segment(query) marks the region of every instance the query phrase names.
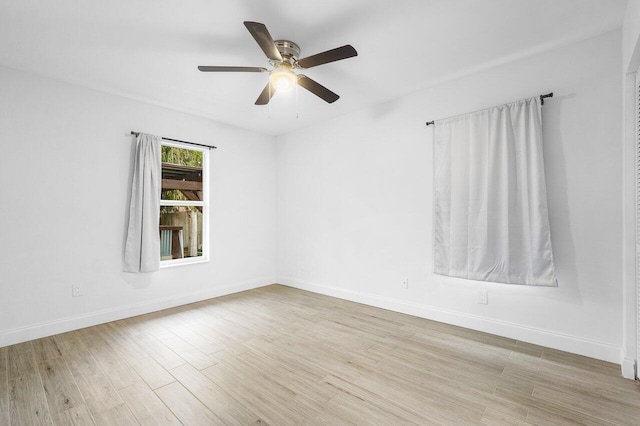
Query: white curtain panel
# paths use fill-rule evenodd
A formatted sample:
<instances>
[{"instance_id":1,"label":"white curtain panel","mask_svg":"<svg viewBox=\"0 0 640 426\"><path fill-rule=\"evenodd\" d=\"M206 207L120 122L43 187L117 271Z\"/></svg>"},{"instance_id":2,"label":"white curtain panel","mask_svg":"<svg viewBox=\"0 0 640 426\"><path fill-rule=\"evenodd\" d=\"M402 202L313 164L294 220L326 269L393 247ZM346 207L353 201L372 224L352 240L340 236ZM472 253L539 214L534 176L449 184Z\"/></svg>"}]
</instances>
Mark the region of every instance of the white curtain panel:
<instances>
[{"instance_id":1,"label":"white curtain panel","mask_svg":"<svg viewBox=\"0 0 640 426\"><path fill-rule=\"evenodd\" d=\"M551 245L544 172L541 113L537 97L435 122L434 161L434 273L468 279L502 283L544 286L557 286Z\"/></svg>"},{"instance_id":2,"label":"white curtain panel","mask_svg":"<svg viewBox=\"0 0 640 426\"><path fill-rule=\"evenodd\" d=\"M128 229L125 247L124 272L151 272L159 270L160 260L160 248L159 225L161 186L161 142L158 136L140 133L137 137L137 143L131 197Z\"/></svg>"}]
</instances>

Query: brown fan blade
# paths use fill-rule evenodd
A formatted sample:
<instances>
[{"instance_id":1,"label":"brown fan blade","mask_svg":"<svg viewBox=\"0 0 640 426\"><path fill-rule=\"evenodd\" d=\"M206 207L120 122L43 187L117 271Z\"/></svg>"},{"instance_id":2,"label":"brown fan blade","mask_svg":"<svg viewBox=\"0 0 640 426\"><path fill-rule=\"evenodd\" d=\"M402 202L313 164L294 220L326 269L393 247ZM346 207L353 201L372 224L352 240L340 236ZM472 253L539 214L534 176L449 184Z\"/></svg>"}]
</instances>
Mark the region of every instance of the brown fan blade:
<instances>
[{"instance_id":1,"label":"brown fan blade","mask_svg":"<svg viewBox=\"0 0 640 426\"><path fill-rule=\"evenodd\" d=\"M303 75L298 75L298 85L299 85L329 103L333 103L339 99L339 95L338 95L330 90L311 79Z\"/></svg>"},{"instance_id":2,"label":"brown fan blade","mask_svg":"<svg viewBox=\"0 0 640 426\"><path fill-rule=\"evenodd\" d=\"M269 81L257 99L255 103L255 105L264 105L268 104L271 98L274 94L276 90L276 88L277 87L273 86Z\"/></svg>"},{"instance_id":3,"label":"brown fan blade","mask_svg":"<svg viewBox=\"0 0 640 426\"><path fill-rule=\"evenodd\" d=\"M230 66L198 66L198 69L203 72L267 72L268 70L262 67L252 67Z\"/></svg>"},{"instance_id":4,"label":"brown fan blade","mask_svg":"<svg viewBox=\"0 0 640 426\"><path fill-rule=\"evenodd\" d=\"M309 68L328 63L357 56L356 50L350 45L346 45L341 47L340 47L314 55L298 60L297 63L301 68Z\"/></svg>"},{"instance_id":5,"label":"brown fan blade","mask_svg":"<svg viewBox=\"0 0 640 426\"><path fill-rule=\"evenodd\" d=\"M265 54L270 59L276 61L282 61L282 57L275 44L265 25L257 22L245 21L244 24Z\"/></svg>"}]
</instances>

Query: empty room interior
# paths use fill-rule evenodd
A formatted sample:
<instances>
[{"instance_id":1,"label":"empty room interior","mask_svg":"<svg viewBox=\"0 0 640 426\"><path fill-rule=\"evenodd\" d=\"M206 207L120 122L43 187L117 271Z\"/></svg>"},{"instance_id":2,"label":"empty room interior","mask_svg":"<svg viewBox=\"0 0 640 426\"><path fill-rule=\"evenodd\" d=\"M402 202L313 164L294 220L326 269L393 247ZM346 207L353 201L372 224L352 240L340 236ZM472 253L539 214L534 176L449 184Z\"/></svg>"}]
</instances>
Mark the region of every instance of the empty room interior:
<instances>
[{"instance_id":1,"label":"empty room interior","mask_svg":"<svg viewBox=\"0 0 640 426\"><path fill-rule=\"evenodd\" d=\"M249 425L346 424L639 425L640 272L640 0L372 0L302 2L291 0L84 1L2 0L0 10L0 425Z\"/></svg>"}]
</instances>

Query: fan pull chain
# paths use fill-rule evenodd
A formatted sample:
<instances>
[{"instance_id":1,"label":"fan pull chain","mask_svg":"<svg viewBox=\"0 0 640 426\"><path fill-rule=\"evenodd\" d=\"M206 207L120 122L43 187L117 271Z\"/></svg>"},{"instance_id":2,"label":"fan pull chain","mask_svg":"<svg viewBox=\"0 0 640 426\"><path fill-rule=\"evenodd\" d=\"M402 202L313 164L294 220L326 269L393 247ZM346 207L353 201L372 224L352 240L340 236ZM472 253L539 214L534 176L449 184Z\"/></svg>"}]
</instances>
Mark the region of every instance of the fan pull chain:
<instances>
[{"instance_id":1,"label":"fan pull chain","mask_svg":"<svg viewBox=\"0 0 640 426\"><path fill-rule=\"evenodd\" d=\"M296 79L295 90L295 94L296 112L296 119L300 118L299 117L299 113L298 98L298 86L297 81Z\"/></svg>"},{"instance_id":2,"label":"fan pull chain","mask_svg":"<svg viewBox=\"0 0 640 426\"><path fill-rule=\"evenodd\" d=\"M271 91L271 84L269 79L268 83L269 97L269 102L267 103L268 113L268 118L271 119L271 103L270 101L272 96Z\"/></svg>"}]
</instances>

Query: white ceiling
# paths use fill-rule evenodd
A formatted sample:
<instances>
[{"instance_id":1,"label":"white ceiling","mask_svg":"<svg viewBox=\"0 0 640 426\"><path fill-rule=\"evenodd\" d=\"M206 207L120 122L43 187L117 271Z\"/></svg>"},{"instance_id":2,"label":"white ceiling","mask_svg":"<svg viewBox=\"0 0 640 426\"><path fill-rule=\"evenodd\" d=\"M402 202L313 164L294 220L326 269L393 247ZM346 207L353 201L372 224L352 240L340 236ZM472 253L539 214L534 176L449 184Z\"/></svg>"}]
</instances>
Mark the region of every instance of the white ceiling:
<instances>
[{"instance_id":1,"label":"white ceiling","mask_svg":"<svg viewBox=\"0 0 640 426\"><path fill-rule=\"evenodd\" d=\"M315 0L181 0L1 0L0 5L0 65L33 73L173 108L259 132L277 135L403 95L478 68L612 30L621 26L627 0ZM261 22L266 25L274 39L289 39L301 45L303 57L346 44L352 44L359 53L357 57L306 70L305 74L339 94L341 98L335 104L328 104L303 89L296 94L275 94L270 106L255 106L254 101L266 83L267 73L200 73L196 65L268 66L266 58L242 23L246 20Z\"/></svg>"}]
</instances>

